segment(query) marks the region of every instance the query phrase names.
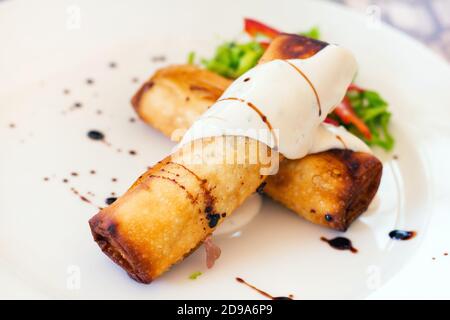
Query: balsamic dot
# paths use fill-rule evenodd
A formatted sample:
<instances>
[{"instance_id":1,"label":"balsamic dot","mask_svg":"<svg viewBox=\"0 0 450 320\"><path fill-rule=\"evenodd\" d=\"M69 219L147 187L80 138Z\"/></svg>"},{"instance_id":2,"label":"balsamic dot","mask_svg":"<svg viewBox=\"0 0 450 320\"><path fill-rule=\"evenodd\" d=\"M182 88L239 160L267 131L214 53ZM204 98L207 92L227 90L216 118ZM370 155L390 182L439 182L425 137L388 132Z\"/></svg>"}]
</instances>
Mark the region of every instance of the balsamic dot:
<instances>
[{"instance_id":1,"label":"balsamic dot","mask_svg":"<svg viewBox=\"0 0 450 320\"><path fill-rule=\"evenodd\" d=\"M134 156L135 154L136 156L137 152L133 150L131 150L130 149L129 154Z\"/></svg>"},{"instance_id":2,"label":"balsamic dot","mask_svg":"<svg viewBox=\"0 0 450 320\"><path fill-rule=\"evenodd\" d=\"M103 140L104 138L105 137L103 133L97 130L90 130L87 134L90 139L95 140Z\"/></svg>"},{"instance_id":3,"label":"balsamic dot","mask_svg":"<svg viewBox=\"0 0 450 320\"><path fill-rule=\"evenodd\" d=\"M220 219L220 214L214 214L208 213L206 217L209 221L208 226L211 228L215 228L218 223Z\"/></svg>"},{"instance_id":4,"label":"balsamic dot","mask_svg":"<svg viewBox=\"0 0 450 320\"><path fill-rule=\"evenodd\" d=\"M105 203L108 205L110 205L116 201L117 199L117 197L109 197L105 199Z\"/></svg>"},{"instance_id":5,"label":"balsamic dot","mask_svg":"<svg viewBox=\"0 0 450 320\"><path fill-rule=\"evenodd\" d=\"M264 187L266 186L267 182L266 183L265 181L261 183L256 190L257 193L262 195L264 191Z\"/></svg>"},{"instance_id":6,"label":"balsamic dot","mask_svg":"<svg viewBox=\"0 0 450 320\"><path fill-rule=\"evenodd\" d=\"M250 78L246 78L242 81L246 82L250 80Z\"/></svg>"},{"instance_id":7,"label":"balsamic dot","mask_svg":"<svg viewBox=\"0 0 450 320\"><path fill-rule=\"evenodd\" d=\"M394 230L389 233L389 237L394 240L408 240L416 236L416 232L414 231Z\"/></svg>"},{"instance_id":8,"label":"balsamic dot","mask_svg":"<svg viewBox=\"0 0 450 320\"><path fill-rule=\"evenodd\" d=\"M114 62L110 62L109 65L110 68L116 68L117 66L118 65Z\"/></svg>"},{"instance_id":9,"label":"balsamic dot","mask_svg":"<svg viewBox=\"0 0 450 320\"><path fill-rule=\"evenodd\" d=\"M86 78L86 82L88 85L92 85L94 82L94 80L90 78L88 78L87 80Z\"/></svg>"}]
</instances>

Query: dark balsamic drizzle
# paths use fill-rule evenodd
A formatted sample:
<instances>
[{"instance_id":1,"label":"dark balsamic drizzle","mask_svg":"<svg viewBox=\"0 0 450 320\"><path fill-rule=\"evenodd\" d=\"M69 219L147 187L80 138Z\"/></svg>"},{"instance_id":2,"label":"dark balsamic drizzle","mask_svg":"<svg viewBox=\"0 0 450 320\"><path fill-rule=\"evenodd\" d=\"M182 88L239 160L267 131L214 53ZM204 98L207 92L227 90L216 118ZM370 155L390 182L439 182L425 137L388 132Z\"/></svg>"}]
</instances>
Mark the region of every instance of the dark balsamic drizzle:
<instances>
[{"instance_id":1,"label":"dark balsamic drizzle","mask_svg":"<svg viewBox=\"0 0 450 320\"><path fill-rule=\"evenodd\" d=\"M208 226L213 229L218 223L221 217L221 213L214 213L214 204L215 198L212 196L211 191L207 186L207 180L201 178L194 172L182 164L175 162L170 161L166 163L178 166L182 168L194 176L199 183L201 188L203 191L205 207L206 218L208 221ZM197 197L193 199L194 203L197 199ZM227 213L222 213L225 214Z\"/></svg>"},{"instance_id":2,"label":"dark balsamic drizzle","mask_svg":"<svg viewBox=\"0 0 450 320\"><path fill-rule=\"evenodd\" d=\"M231 100L238 101L245 104L256 112L267 127L271 133L275 141L275 145L272 149L275 151L279 151L278 150L279 141L277 141L277 138L273 131L273 128L271 124L267 118L261 111L260 109L251 102L247 102L243 99L234 97L226 97L228 98L223 98L218 100L217 102Z\"/></svg>"},{"instance_id":3,"label":"dark balsamic drizzle","mask_svg":"<svg viewBox=\"0 0 450 320\"><path fill-rule=\"evenodd\" d=\"M187 196L191 201L195 201L195 199L193 195L187 190L185 186L181 184L177 181L175 179L163 176L153 175L149 175L149 178L153 178L166 180L172 182L183 190L184 190Z\"/></svg>"},{"instance_id":4,"label":"dark balsamic drizzle","mask_svg":"<svg viewBox=\"0 0 450 320\"><path fill-rule=\"evenodd\" d=\"M216 213L207 213L206 218L209 220L208 225L211 229L212 228L216 227L221 217L221 215Z\"/></svg>"},{"instance_id":5,"label":"dark balsamic drizzle","mask_svg":"<svg viewBox=\"0 0 450 320\"><path fill-rule=\"evenodd\" d=\"M90 204L91 205L95 206L89 199L81 194L80 193L79 191L72 187L71 189L70 189L73 194L79 197L79 199L86 203ZM102 208L98 207L96 208L100 209Z\"/></svg>"},{"instance_id":6,"label":"dark balsamic drizzle","mask_svg":"<svg viewBox=\"0 0 450 320\"><path fill-rule=\"evenodd\" d=\"M348 250L352 252L353 253L357 253L358 251L357 249L352 246L352 242L348 239L343 237L337 237L333 239L326 239L325 237L321 237L320 239L325 242L326 242L333 248L339 250Z\"/></svg>"},{"instance_id":7,"label":"dark balsamic drizzle","mask_svg":"<svg viewBox=\"0 0 450 320\"><path fill-rule=\"evenodd\" d=\"M417 235L417 232L413 231L395 230L394 230L389 233L389 237L394 240L409 240L413 238Z\"/></svg>"},{"instance_id":8,"label":"dark balsamic drizzle","mask_svg":"<svg viewBox=\"0 0 450 320\"><path fill-rule=\"evenodd\" d=\"M261 183L256 190L257 193L261 195L265 194L264 193L264 189L267 183L266 181L265 181Z\"/></svg>"},{"instance_id":9,"label":"dark balsamic drizzle","mask_svg":"<svg viewBox=\"0 0 450 320\"><path fill-rule=\"evenodd\" d=\"M272 300L293 300L293 295L290 295L286 297L284 296L279 296L275 297L260 289L259 289L253 285L250 284L243 279L239 277L235 277L236 281L245 285L259 293L265 297L266 297Z\"/></svg>"},{"instance_id":10,"label":"dark balsamic drizzle","mask_svg":"<svg viewBox=\"0 0 450 320\"><path fill-rule=\"evenodd\" d=\"M116 201L117 199L117 197L109 197L105 199L105 203L108 205L110 205Z\"/></svg>"},{"instance_id":11,"label":"dark balsamic drizzle","mask_svg":"<svg viewBox=\"0 0 450 320\"><path fill-rule=\"evenodd\" d=\"M104 140L105 136L103 133L97 130L91 130L89 131L88 131L87 135L90 139L95 140Z\"/></svg>"}]
</instances>

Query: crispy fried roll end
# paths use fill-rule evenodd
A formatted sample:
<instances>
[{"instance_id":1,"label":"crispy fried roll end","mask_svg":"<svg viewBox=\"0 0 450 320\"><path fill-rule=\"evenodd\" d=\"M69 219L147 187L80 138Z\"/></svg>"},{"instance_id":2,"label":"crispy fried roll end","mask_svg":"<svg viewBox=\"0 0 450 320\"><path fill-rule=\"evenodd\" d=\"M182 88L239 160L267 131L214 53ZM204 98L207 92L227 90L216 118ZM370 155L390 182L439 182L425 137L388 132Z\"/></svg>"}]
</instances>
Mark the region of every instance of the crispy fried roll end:
<instances>
[{"instance_id":1,"label":"crispy fried roll end","mask_svg":"<svg viewBox=\"0 0 450 320\"><path fill-rule=\"evenodd\" d=\"M346 230L354 220L366 210L376 193L378 189L382 173L382 164L375 156L365 153L334 149L325 152L309 155L302 159L293 161L285 160L277 175L269 177L264 191L277 201L281 203L312 223L342 231Z\"/></svg>"},{"instance_id":2,"label":"crispy fried roll end","mask_svg":"<svg viewBox=\"0 0 450 320\"><path fill-rule=\"evenodd\" d=\"M264 166L259 162L250 161L254 150L271 155L271 150L259 142L243 137L228 138L218 137L204 140L202 148L193 151L189 145L160 162L141 176L126 193L108 207L103 209L88 222L95 240L106 255L128 272L131 277L140 282L149 283L193 251L214 231L216 227L251 195L266 178L259 173ZM235 159L239 153L244 158L240 164L224 163L224 159ZM197 159L202 154L204 163L193 162L188 159ZM218 149L216 143L221 145L230 144L225 150Z\"/></svg>"}]
</instances>

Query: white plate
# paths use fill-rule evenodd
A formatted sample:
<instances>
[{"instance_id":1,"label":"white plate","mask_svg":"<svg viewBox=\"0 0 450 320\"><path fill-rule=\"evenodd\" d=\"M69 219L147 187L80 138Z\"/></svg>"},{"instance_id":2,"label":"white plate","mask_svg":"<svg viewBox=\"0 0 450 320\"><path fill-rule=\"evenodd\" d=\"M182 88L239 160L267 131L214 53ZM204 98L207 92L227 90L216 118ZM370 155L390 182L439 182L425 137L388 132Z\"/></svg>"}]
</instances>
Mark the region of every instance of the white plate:
<instances>
[{"instance_id":1,"label":"white plate","mask_svg":"<svg viewBox=\"0 0 450 320\"><path fill-rule=\"evenodd\" d=\"M263 298L234 279L238 276L276 296L292 294L298 299L321 298L450 298L449 256L443 256L450 248L450 174L449 165L450 72L447 64L424 47L400 33L333 4L317 1L210 1L129 1L125 2L97 1L15 1L0 2L0 147L0 297L96 298ZM229 39L241 32L243 16L255 17L287 31L301 31L318 24L325 40L346 46L354 52L360 65L358 84L378 90L390 103L394 115L392 127L398 144L392 154L379 153L384 163L383 179L374 207L357 221L346 234L359 250L358 254L334 250L318 239L322 236L332 237L338 234L306 222L276 203L266 199L261 214L236 237L220 238L223 255L212 270L205 270L203 251L199 250L148 287L131 280L103 254L92 240L87 221L98 209L74 196L69 188L74 187L99 206L112 191L120 194L150 165L163 157L174 145L160 134L139 122L131 123L128 118L135 117L128 101L139 85L131 80L136 76L140 83L157 68L172 62L185 63L188 51L194 50L203 55L209 54L222 39ZM394 228L417 230L419 235L411 241L391 241L387 234ZM99 129L106 133L110 146L86 139L88 129ZM189 280L188 275L197 270L205 272L196 281ZM160 56L168 58L164 62L151 59ZM128 150L137 150L137 156L128 155ZM81 108L72 108L75 102L83 103ZM109 68L109 62L116 62L117 68ZM87 77L95 81L91 86L86 83Z\"/></svg>"}]
</instances>

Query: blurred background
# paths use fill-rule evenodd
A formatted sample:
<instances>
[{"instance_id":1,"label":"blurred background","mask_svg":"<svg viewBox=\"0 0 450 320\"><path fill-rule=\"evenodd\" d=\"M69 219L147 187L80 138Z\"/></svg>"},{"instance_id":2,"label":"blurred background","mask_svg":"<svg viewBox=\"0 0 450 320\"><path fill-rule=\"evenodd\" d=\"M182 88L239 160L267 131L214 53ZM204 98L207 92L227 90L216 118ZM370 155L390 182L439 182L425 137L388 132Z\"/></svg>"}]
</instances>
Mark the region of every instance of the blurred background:
<instances>
[{"instance_id":1,"label":"blurred background","mask_svg":"<svg viewBox=\"0 0 450 320\"><path fill-rule=\"evenodd\" d=\"M371 15L405 32L420 41L445 58L450 62L450 0L328 0L330 1L340 3L367 15Z\"/></svg>"},{"instance_id":2,"label":"blurred background","mask_svg":"<svg viewBox=\"0 0 450 320\"><path fill-rule=\"evenodd\" d=\"M323 0L339 3L376 19L380 19L386 23L409 34L414 38L422 42L450 62L450 0ZM0 0L0 2L14 1L16 0Z\"/></svg>"}]
</instances>

